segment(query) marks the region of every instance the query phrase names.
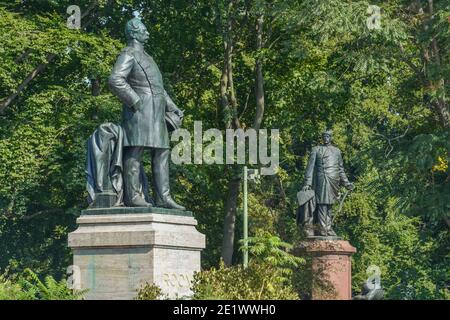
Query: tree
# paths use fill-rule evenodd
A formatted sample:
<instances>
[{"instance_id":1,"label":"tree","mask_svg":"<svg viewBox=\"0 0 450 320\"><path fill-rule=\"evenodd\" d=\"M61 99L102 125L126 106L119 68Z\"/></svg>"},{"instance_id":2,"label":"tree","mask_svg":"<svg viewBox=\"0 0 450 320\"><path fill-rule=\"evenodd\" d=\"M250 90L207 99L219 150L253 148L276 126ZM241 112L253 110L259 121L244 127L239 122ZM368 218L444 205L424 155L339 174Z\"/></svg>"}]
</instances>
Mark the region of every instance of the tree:
<instances>
[{"instance_id":1,"label":"tree","mask_svg":"<svg viewBox=\"0 0 450 320\"><path fill-rule=\"evenodd\" d=\"M359 249L354 258L353 285L357 293L369 264L378 264L382 270L382 281L390 298L448 298L449 202L449 164L448 97L449 53L448 46L450 9L446 1L389 1L381 3L381 30L369 30L366 23L368 3L364 1L262 0L245 1L131 0L79 1L82 11L93 8L83 19L90 23L83 31L66 29L66 9L70 1L28 1L0 4L0 40L4 45L0 53L0 102L21 91L0 117L0 180L0 268L13 273L30 266L38 274L62 275L71 258L66 242L67 233L75 229L75 218L86 205L84 168L86 139L101 122L119 122L121 105L109 92L106 82L116 55L124 45L123 26L134 10L139 10L150 32L150 41L145 47L162 69L167 90L186 114L184 127L192 130L194 120L202 120L204 128L280 128L280 168L275 177L263 177L259 184L251 184L249 197L250 235L265 231L285 242L294 243L298 238L294 217L296 194L301 186L308 153L324 128L334 128L337 145L343 152L346 169L357 188L336 217L338 232ZM221 256L228 265L239 263L237 235L242 231L237 208L240 202L240 165L171 165L172 184L176 198L194 212L200 231L206 234L209 243L202 255L202 268L218 267ZM46 65L22 90L21 84L40 65ZM56 57L48 63L49 54Z\"/></svg>"}]
</instances>

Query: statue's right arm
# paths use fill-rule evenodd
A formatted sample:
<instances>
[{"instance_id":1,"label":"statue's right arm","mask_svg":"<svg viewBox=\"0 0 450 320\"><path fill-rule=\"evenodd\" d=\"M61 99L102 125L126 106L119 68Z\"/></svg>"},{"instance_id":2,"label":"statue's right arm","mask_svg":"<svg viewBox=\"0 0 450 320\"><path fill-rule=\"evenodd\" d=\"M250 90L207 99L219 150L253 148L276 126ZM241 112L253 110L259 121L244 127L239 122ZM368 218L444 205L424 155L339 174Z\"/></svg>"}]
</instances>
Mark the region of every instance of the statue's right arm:
<instances>
[{"instance_id":1,"label":"statue's right arm","mask_svg":"<svg viewBox=\"0 0 450 320\"><path fill-rule=\"evenodd\" d=\"M127 82L127 78L133 68L134 63L134 59L131 55L126 52L122 52L119 56L114 66L112 73L109 78L108 81L111 91L127 106L133 109L140 102L140 98Z\"/></svg>"},{"instance_id":2,"label":"statue's right arm","mask_svg":"<svg viewBox=\"0 0 450 320\"><path fill-rule=\"evenodd\" d=\"M315 148L313 148L310 155L306 169L305 174L305 181L304 186L312 186L312 183L314 170L316 159L317 153L317 149Z\"/></svg>"}]
</instances>

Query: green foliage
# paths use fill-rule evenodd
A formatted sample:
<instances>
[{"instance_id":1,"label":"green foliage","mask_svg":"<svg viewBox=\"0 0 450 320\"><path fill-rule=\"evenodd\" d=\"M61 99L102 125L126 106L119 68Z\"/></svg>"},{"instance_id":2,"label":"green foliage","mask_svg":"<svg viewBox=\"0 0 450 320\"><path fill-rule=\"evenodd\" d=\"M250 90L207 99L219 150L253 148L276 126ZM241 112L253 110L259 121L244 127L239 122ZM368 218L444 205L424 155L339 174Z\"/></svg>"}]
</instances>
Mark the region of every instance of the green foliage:
<instances>
[{"instance_id":1,"label":"green foliage","mask_svg":"<svg viewBox=\"0 0 450 320\"><path fill-rule=\"evenodd\" d=\"M78 300L82 298L86 292L86 290L81 291L79 290L73 290L69 288L66 280L64 279L57 281L51 276L46 276L43 283L39 278L33 271L29 269L25 269L25 276L21 280L21 286L27 291L35 292L36 298L40 300Z\"/></svg>"},{"instance_id":2,"label":"green foliage","mask_svg":"<svg viewBox=\"0 0 450 320\"><path fill-rule=\"evenodd\" d=\"M282 241L278 236L271 235L268 231L259 230L255 237L249 237L247 246L242 239L240 251L247 249L251 258L257 263L273 266L276 271L274 275L279 282L289 282L294 270L297 269L305 263L304 259L297 257L289 252L293 249L293 245Z\"/></svg>"},{"instance_id":3,"label":"green foliage","mask_svg":"<svg viewBox=\"0 0 450 320\"><path fill-rule=\"evenodd\" d=\"M36 295L35 291L29 290L23 290L22 285L5 278L3 275L0 279L0 300L34 300Z\"/></svg>"},{"instance_id":4,"label":"green foliage","mask_svg":"<svg viewBox=\"0 0 450 320\"><path fill-rule=\"evenodd\" d=\"M86 139L100 122L115 121L119 118L120 106L109 93L98 96L91 96L89 79L95 78L106 79L115 55L119 51L118 42L103 34L82 33L67 29L59 15L48 12L29 13L25 15L0 8L0 23L3 31L1 37L5 45L0 53L0 62L3 67L0 73L0 96L4 97L12 93L24 78L39 64L46 61L45 57L50 53L58 53L57 59L50 63L19 98L17 102L6 109L4 116L0 117L0 178L2 182L0 189L0 249L0 270L8 267L18 273L29 267L41 274L51 274L60 278L71 259L67 245L67 233L75 228L75 218L79 213L80 208L85 207L85 181L84 172ZM100 81L102 88L106 82Z\"/></svg>"},{"instance_id":5,"label":"green foliage","mask_svg":"<svg viewBox=\"0 0 450 320\"><path fill-rule=\"evenodd\" d=\"M219 267L197 273L194 275L193 288L194 294L193 299L202 300L214 300L218 299L223 300L266 300L294 300L299 298L292 286L286 285L284 281L280 281L277 268L271 265L264 263L252 263L246 269L241 265L226 267L221 263Z\"/></svg>"},{"instance_id":6,"label":"green foliage","mask_svg":"<svg viewBox=\"0 0 450 320\"><path fill-rule=\"evenodd\" d=\"M77 300L82 299L87 290L75 290L69 289L66 280L57 281L51 276L46 276L43 283L33 271L29 269L25 269L24 274L19 276L17 275L11 279L8 279L4 276L0 277L0 300Z\"/></svg>"},{"instance_id":7,"label":"green foliage","mask_svg":"<svg viewBox=\"0 0 450 320\"><path fill-rule=\"evenodd\" d=\"M240 249L243 250L247 248L251 257L248 269L240 265L227 268L221 263L218 269L215 268L195 274L193 283L194 299L240 299L257 300L272 299L276 300L281 299L298 299L298 295L291 283L292 277L295 271L304 263L303 259L294 256L286 251L292 249L292 245L284 242L278 237L274 236L267 232L259 231L258 236L249 238L247 246L243 245Z\"/></svg>"},{"instance_id":8,"label":"green foliage","mask_svg":"<svg viewBox=\"0 0 450 320\"><path fill-rule=\"evenodd\" d=\"M158 286L153 284L147 283L145 283L139 290L137 295L136 300L161 300L167 298L163 293L161 288Z\"/></svg>"},{"instance_id":9,"label":"green foliage","mask_svg":"<svg viewBox=\"0 0 450 320\"><path fill-rule=\"evenodd\" d=\"M396 202L396 197L391 196L387 202L378 193L368 194L363 190L373 188L369 186L373 182L374 176L364 176L357 186L357 190L350 196L341 213L336 217L336 221L338 233L344 236L359 251L353 256L352 275L354 293L359 293L362 284L369 276L365 270L372 265L378 266L381 271L381 282L388 299L448 299L448 292L446 276L449 271L449 253L448 231L441 227L432 231L420 231L424 227L419 217L410 217L399 214Z\"/></svg>"},{"instance_id":10,"label":"green foliage","mask_svg":"<svg viewBox=\"0 0 450 320\"><path fill-rule=\"evenodd\" d=\"M424 1L409 2L394 0L377 2L382 9L381 30L369 30L366 26L368 1L314 0L237 1L232 14L236 31L234 35L233 75L240 121L243 127L250 127L255 113L254 70L257 57L262 59L266 106L263 127L280 129L280 169L276 176L263 177L258 184L249 184L249 215L251 266L245 270L238 266L227 269L219 265L223 232L223 218L229 183L235 172L224 165L171 166L173 194L194 213L201 233L205 233L209 244L202 254L202 267L210 270L198 275L196 297L276 297L295 298L286 282L295 266L286 243L295 243L297 236L295 222L296 194L301 187L308 152L319 140L321 130L331 126L335 133L335 144L342 149L346 168L357 189L347 199L343 209L336 217L336 229L358 249L353 261L353 289L357 294L370 264L380 265L388 299L448 299L450 229L449 128L443 122L438 107L448 111L450 92L449 1L435 0L433 15ZM101 122L119 122L121 104L108 90L106 81L117 54L124 45L123 26L133 10L140 7L151 38L146 48L161 67L167 89L175 101L186 112L184 127L193 132L193 121L202 120L204 129L222 128L227 113L220 108L218 93L224 61L224 46L228 1L144 0L98 1L98 6L82 22L93 21L84 31L67 30L65 13L70 1L27 1L0 3L0 100L15 92L22 81L53 52L58 55L26 88L0 118L0 268L19 274L28 266L40 274L48 274L60 279L71 259L66 237L75 227L75 219L86 204L84 167L86 139ZM264 49L255 50L255 15L264 13ZM18 283L3 279L0 286L7 296L21 297ZM235 237L240 239L242 215L237 215ZM239 241L235 241L235 264L240 262ZM90 0L79 0L81 9L89 7ZM299 282L306 283L305 270L301 269ZM236 289L237 278L245 285L245 289ZM266 289L268 284L283 291L279 293ZM302 297L307 288L299 286Z\"/></svg>"},{"instance_id":11,"label":"green foliage","mask_svg":"<svg viewBox=\"0 0 450 320\"><path fill-rule=\"evenodd\" d=\"M409 184L397 187L396 193L405 195L399 199L399 208L406 212L410 211L413 213L420 214L433 221L438 221L445 217L450 218L450 180L448 179L450 172L448 165L450 146L450 133L446 132L440 133L436 133L422 134L415 136L412 140L410 145L404 147L400 154L400 163L404 168L408 168L409 178L416 182L413 184Z\"/></svg>"}]
</instances>

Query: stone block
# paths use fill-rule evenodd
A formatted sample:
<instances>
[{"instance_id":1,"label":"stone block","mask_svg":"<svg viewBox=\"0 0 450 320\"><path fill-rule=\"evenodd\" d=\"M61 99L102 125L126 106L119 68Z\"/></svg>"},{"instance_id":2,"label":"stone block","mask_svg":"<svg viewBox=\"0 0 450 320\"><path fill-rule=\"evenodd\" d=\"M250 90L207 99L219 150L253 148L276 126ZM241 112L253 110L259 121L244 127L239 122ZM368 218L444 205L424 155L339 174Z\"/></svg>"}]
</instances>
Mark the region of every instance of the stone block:
<instances>
[{"instance_id":1,"label":"stone block","mask_svg":"<svg viewBox=\"0 0 450 320\"><path fill-rule=\"evenodd\" d=\"M295 250L295 254L302 256L309 256L311 261L310 269L312 281L311 290L311 300L351 300L352 296L351 287L351 255L355 253L356 249L348 241L338 240L315 239L302 242Z\"/></svg>"},{"instance_id":2,"label":"stone block","mask_svg":"<svg viewBox=\"0 0 450 320\"><path fill-rule=\"evenodd\" d=\"M119 213L113 215L109 211L101 213L103 209L90 209L87 215L84 211L81 217L77 219L78 229L69 234L68 245L73 250L74 266L79 268L81 275L81 288L89 290L85 299L132 299L136 297L138 288L146 282L153 283L161 287L166 294L173 298L191 295L190 285L194 272L200 271L200 258L201 250L205 248L205 236L196 230L197 221L187 211L186 216L154 213L156 208L120 208Z\"/></svg>"}]
</instances>

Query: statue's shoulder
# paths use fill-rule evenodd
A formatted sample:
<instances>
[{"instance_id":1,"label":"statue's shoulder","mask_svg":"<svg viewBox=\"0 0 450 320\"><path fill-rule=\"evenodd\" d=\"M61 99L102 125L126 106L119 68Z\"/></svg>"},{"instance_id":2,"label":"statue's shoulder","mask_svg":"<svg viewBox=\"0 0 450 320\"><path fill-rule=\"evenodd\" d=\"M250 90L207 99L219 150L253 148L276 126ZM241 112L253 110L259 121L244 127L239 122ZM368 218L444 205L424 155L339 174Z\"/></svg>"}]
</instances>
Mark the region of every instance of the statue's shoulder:
<instances>
[{"instance_id":1,"label":"statue's shoulder","mask_svg":"<svg viewBox=\"0 0 450 320\"><path fill-rule=\"evenodd\" d=\"M339 154L341 153L341 151L338 147L331 145L330 148L334 153Z\"/></svg>"},{"instance_id":2,"label":"statue's shoulder","mask_svg":"<svg viewBox=\"0 0 450 320\"><path fill-rule=\"evenodd\" d=\"M313 153L317 152L320 148L322 146L314 146L313 148L312 146L311 153Z\"/></svg>"},{"instance_id":3,"label":"statue's shoulder","mask_svg":"<svg viewBox=\"0 0 450 320\"><path fill-rule=\"evenodd\" d=\"M135 49L133 47L129 46L128 46L126 47L125 47L120 51L119 56L129 56L134 58Z\"/></svg>"}]
</instances>

